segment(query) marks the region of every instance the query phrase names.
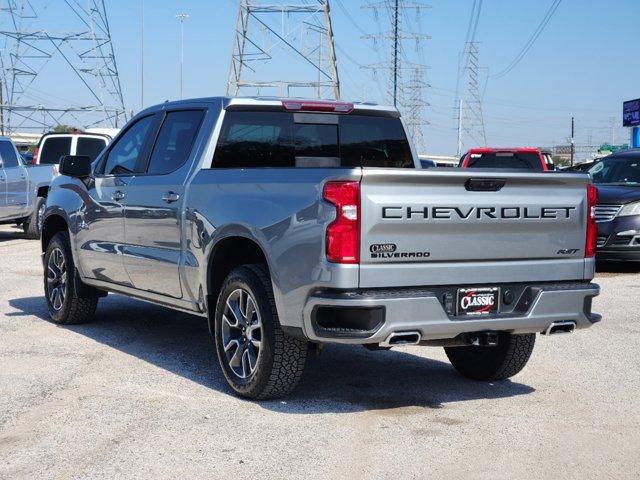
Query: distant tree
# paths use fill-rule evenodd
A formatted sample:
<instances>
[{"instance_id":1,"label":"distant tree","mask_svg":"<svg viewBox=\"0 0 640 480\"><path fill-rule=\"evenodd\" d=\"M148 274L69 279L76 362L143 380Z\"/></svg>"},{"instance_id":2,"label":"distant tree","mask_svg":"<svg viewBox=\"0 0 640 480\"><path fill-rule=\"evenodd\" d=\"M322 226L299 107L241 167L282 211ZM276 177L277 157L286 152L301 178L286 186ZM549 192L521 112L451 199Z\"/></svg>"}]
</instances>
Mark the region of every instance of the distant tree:
<instances>
[{"instance_id":1,"label":"distant tree","mask_svg":"<svg viewBox=\"0 0 640 480\"><path fill-rule=\"evenodd\" d=\"M569 166L570 162L569 158L558 156L552 156L553 161L556 166L564 167Z\"/></svg>"},{"instance_id":2,"label":"distant tree","mask_svg":"<svg viewBox=\"0 0 640 480\"><path fill-rule=\"evenodd\" d=\"M64 124L59 124L54 127L52 131L55 133L68 133L81 130L76 127Z\"/></svg>"}]
</instances>

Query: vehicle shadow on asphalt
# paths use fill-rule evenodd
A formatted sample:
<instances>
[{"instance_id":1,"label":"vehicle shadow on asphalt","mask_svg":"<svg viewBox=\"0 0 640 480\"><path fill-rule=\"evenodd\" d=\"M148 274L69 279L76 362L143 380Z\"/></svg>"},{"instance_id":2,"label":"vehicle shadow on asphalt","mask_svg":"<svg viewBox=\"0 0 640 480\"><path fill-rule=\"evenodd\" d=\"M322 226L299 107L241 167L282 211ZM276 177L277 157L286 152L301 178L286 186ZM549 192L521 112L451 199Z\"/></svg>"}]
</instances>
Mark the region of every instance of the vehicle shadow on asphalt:
<instances>
[{"instance_id":1,"label":"vehicle shadow on asphalt","mask_svg":"<svg viewBox=\"0 0 640 480\"><path fill-rule=\"evenodd\" d=\"M376 410L384 410L391 414L399 414L413 408L440 408L447 403L472 400L504 398L528 394L536 391L532 387L512 381L487 383L467 380L458 375L448 363L396 350L371 352L359 346L332 345L325 348L320 356L312 355L300 384L292 395L286 399L259 403L263 408L287 414L341 413ZM101 299L94 322L90 324L58 327L80 334L212 389L232 395L217 364L214 347L205 319L181 313L117 295L110 295L105 299ZM20 311L6 313L10 317L30 315L49 321L44 299L40 296L9 300L10 305Z\"/></svg>"},{"instance_id":2,"label":"vehicle shadow on asphalt","mask_svg":"<svg viewBox=\"0 0 640 480\"><path fill-rule=\"evenodd\" d=\"M12 227L11 230L4 229L0 230L0 243L6 241L15 240L26 239L26 236L22 228L23 227Z\"/></svg>"}]
</instances>

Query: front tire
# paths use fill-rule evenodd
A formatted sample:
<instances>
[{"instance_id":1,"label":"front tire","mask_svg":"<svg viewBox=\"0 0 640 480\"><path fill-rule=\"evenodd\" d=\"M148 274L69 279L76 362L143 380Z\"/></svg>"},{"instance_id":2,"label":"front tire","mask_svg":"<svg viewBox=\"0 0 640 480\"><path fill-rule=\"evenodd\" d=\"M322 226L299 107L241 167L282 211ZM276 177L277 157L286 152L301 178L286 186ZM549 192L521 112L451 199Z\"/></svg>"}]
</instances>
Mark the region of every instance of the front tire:
<instances>
[{"instance_id":1,"label":"front tire","mask_svg":"<svg viewBox=\"0 0 640 480\"><path fill-rule=\"evenodd\" d=\"M498 337L498 344L494 346L445 347L446 354L455 369L462 375L468 378L478 380L502 380L512 377L521 371L529 360L535 344L535 334L517 334L500 333Z\"/></svg>"},{"instance_id":2,"label":"front tire","mask_svg":"<svg viewBox=\"0 0 640 480\"><path fill-rule=\"evenodd\" d=\"M23 229L25 234L28 239L39 239L41 235L44 213L46 205L46 199L42 197L37 197L35 207L32 213L22 224Z\"/></svg>"},{"instance_id":3,"label":"front tire","mask_svg":"<svg viewBox=\"0 0 640 480\"><path fill-rule=\"evenodd\" d=\"M44 284L45 296L50 317L55 323L65 325L86 323L92 320L98 303L98 297L94 296L86 297L78 295L78 289L76 283L75 269L71 252L68 232L60 232L53 236L47 247L44 258Z\"/></svg>"},{"instance_id":4,"label":"front tire","mask_svg":"<svg viewBox=\"0 0 640 480\"><path fill-rule=\"evenodd\" d=\"M285 335L281 328L276 308L270 278L264 265L243 265L233 270L226 278L219 295L215 310L214 337L218 359L224 375L231 388L240 396L252 399L269 399L285 396L295 388L301 377L305 366L308 349L307 342Z\"/></svg>"}]
</instances>

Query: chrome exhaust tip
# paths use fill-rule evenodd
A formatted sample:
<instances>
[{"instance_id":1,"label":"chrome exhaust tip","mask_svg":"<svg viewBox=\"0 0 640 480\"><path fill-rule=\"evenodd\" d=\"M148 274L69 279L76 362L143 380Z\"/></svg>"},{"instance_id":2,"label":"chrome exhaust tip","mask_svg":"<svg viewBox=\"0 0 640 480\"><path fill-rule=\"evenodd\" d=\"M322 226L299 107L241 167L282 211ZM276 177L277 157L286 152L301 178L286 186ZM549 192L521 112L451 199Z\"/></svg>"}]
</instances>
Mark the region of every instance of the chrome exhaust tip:
<instances>
[{"instance_id":1,"label":"chrome exhaust tip","mask_svg":"<svg viewBox=\"0 0 640 480\"><path fill-rule=\"evenodd\" d=\"M576 327L576 323L573 321L560 321L551 323L543 333L545 335L550 335L562 333L572 333Z\"/></svg>"},{"instance_id":2,"label":"chrome exhaust tip","mask_svg":"<svg viewBox=\"0 0 640 480\"><path fill-rule=\"evenodd\" d=\"M409 331L407 332L394 332L389 335L384 342L380 343L380 347L389 347L403 345L415 345L419 343L421 339L421 333L417 331Z\"/></svg>"}]
</instances>

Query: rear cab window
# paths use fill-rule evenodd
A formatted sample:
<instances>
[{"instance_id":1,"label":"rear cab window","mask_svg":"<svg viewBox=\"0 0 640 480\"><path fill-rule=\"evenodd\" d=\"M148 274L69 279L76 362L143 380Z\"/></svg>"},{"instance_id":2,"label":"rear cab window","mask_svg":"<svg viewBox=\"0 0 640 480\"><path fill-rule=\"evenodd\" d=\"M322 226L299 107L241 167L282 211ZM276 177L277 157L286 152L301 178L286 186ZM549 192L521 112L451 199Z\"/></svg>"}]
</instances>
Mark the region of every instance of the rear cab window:
<instances>
[{"instance_id":1,"label":"rear cab window","mask_svg":"<svg viewBox=\"0 0 640 480\"><path fill-rule=\"evenodd\" d=\"M71 154L72 137L70 135L66 136L57 136L45 137L39 153L39 164L46 164L50 165L59 163L61 157Z\"/></svg>"},{"instance_id":2,"label":"rear cab window","mask_svg":"<svg viewBox=\"0 0 640 480\"><path fill-rule=\"evenodd\" d=\"M311 113L297 113L273 111L226 111L212 166L214 168L287 167L375 167L414 168L414 162L408 140L399 118L355 113L343 115Z\"/></svg>"},{"instance_id":3,"label":"rear cab window","mask_svg":"<svg viewBox=\"0 0 640 480\"><path fill-rule=\"evenodd\" d=\"M87 156L91 158L91 161L95 160L100 153L106 146L108 142L106 138L98 137L91 137L79 136L77 139L76 151L76 155Z\"/></svg>"},{"instance_id":4,"label":"rear cab window","mask_svg":"<svg viewBox=\"0 0 640 480\"><path fill-rule=\"evenodd\" d=\"M520 169L536 171L543 171L540 157L537 153L531 152L484 152L482 153L470 153L467 162L466 168L480 168L503 169Z\"/></svg>"}]
</instances>

